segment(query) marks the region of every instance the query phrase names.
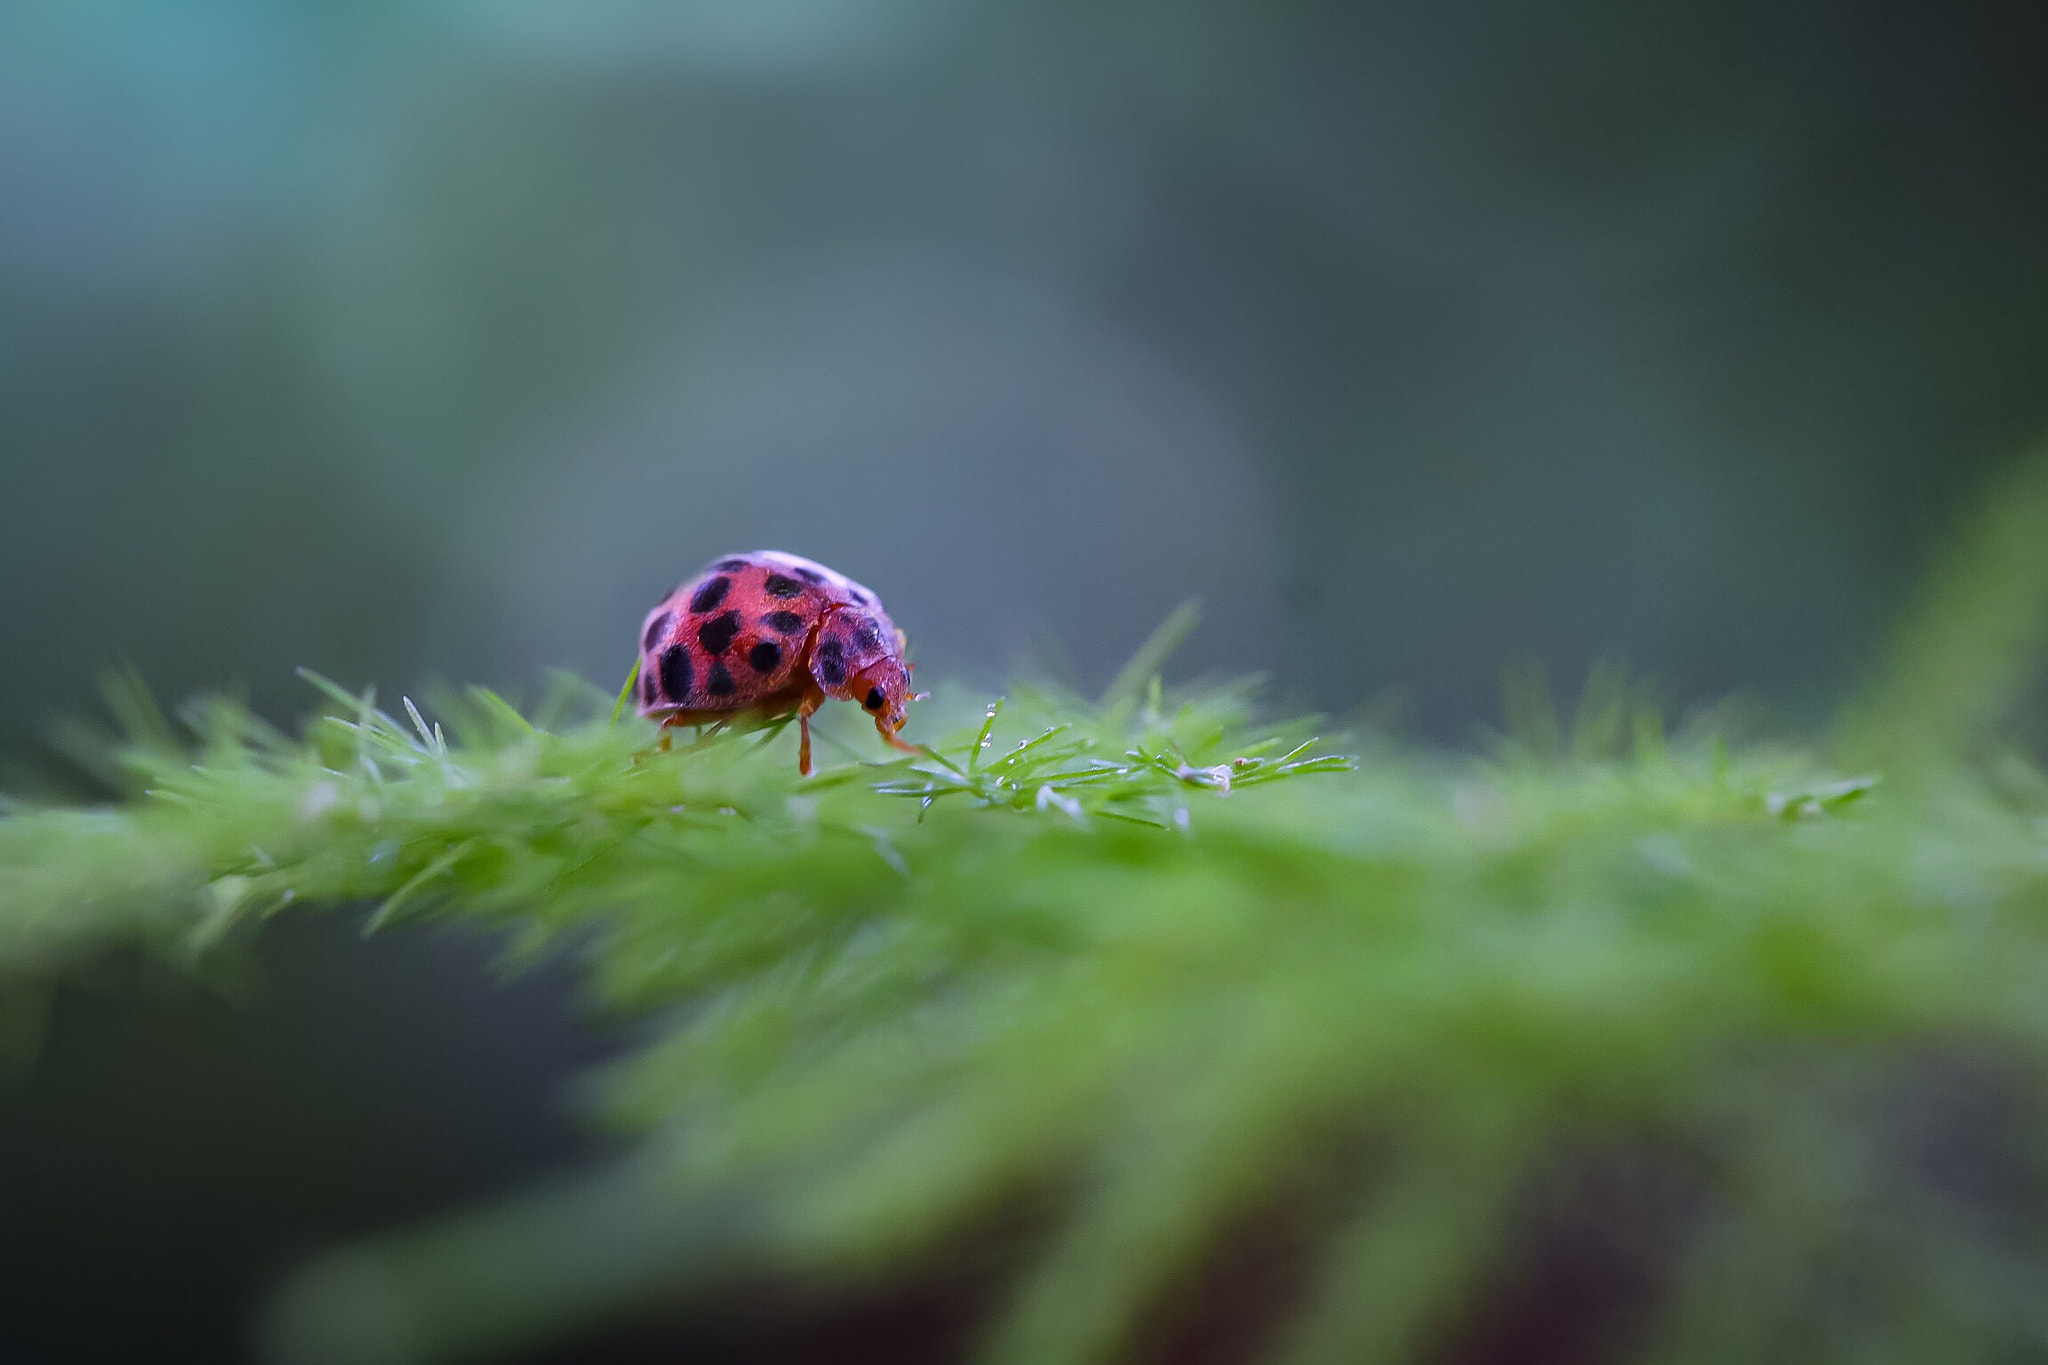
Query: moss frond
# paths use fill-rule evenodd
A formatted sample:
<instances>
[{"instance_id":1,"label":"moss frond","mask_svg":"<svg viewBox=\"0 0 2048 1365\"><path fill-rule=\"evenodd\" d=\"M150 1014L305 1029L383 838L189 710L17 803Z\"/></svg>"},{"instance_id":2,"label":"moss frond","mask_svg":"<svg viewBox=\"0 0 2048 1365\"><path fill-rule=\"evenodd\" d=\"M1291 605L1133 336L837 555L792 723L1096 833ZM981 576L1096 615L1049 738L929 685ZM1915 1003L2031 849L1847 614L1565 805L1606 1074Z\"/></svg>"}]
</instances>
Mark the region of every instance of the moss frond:
<instances>
[{"instance_id":1,"label":"moss frond","mask_svg":"<svg viewBox=\"0 0 2048 1365\"><path fill-rule=\"evenodd\" d=\"M2032 545L2048 543L2048 498L2005 504L1942 576L1896 671L1820 750L1666 727L1615 675L1597 678L1568 733L1541 688L1517 693L1521 737L1490 758L1450 758L1367 737L1354 760L1296 726L1256 725L1244 689L1162 689L1152 645L1099 703L1019 687L911 758L887 757L849 727L842 762L801 780L780 728L710 731L666 753L599 688L566 687L534 717L479 689L428 714L313 679L329 710L292 739L226 702L187 709L183 740L135 704L118 764L138 795L108 808L23 810L0 818L0 976L24 997L114 944L186 959L269 915L370 905L369 927L440 915L503 928L516 951L573 953L605 1006L649 1021L646 1043L591 1081L605 1117L635 1143L618 1168L454 1222L336 1253L286 1290L268 1323L274 1354L300 1360L442 1359L522 1346L658 1294L753 1267L886 1275L1026 1199L1012 1283L982 1342L989 1361L1092 1362L1121 1356L1248 1220L1292 1218L1304 1228L1304 1270L1263 1351L1282 1362L1410 1360L1455 1336L1526 1230L1528 1200L1578 1153L1625 1152L1695 1209L1654 1251L1666 1271L1638 1345L1648 1358L1868 1359L1901 1342L1941 1340L1947 1359L2035 1348L2043 1278L2041 1218L2003 1215L1932 1169L1914 1126L1947 1076L1977 1076L2008 1128L2010 1204L2037 1188L2048 1117L2048 777L2017 754L1984 756L2043 629ZM1926 726L1943 780L1899 782L1865 768L1897 727Z\"/></svg>"}]
</instances>

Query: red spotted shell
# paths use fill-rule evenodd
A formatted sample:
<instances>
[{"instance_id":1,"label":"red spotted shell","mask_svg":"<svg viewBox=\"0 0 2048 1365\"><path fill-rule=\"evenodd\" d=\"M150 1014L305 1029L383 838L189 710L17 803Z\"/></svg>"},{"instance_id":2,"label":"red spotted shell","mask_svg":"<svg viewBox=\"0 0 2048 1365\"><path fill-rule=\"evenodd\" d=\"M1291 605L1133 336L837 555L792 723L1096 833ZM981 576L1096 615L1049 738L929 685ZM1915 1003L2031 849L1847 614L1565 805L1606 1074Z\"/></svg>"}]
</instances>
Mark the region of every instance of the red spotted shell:
<instances>
[{"instance_id":1,"label":"red spotted shell","mask_svg":"<svg viewBox=\"0 0 2048 1365\"><path fill-rule=\"evenodd\" d=\"M795 711L804 724L799 766L809 773L808 718L827 697L856 701L873 715L880 735L898 748L909 748L896 737L913 696L903 637L873 592L822 564L783 552L766 550L720 558L683 584L648 614L641 631L638 702L641 713L671 723L698 723L743 711L774 715Z\"/></svg>"}]
</instances>

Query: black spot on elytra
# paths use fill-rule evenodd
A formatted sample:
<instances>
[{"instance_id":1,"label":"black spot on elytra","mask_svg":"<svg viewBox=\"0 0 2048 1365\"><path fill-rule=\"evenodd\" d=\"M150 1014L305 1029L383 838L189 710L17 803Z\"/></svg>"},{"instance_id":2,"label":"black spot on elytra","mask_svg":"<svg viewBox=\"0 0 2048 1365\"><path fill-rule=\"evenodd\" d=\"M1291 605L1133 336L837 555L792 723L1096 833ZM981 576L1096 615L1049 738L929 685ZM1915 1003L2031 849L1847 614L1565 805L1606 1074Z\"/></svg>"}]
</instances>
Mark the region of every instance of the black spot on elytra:
<instances>
[{"instance_id":1,"label":"black spot on elytra","mask_svg":"<svg viewBox=\"0 0 2048 1365\"><path fill-rule=\"evenodd\" d=\"M655 618L648 626L643 637L643 651L653 652L656 646L667 634L671 625L671 618L666 612Z\"/></svg>"},{"instance_id":2,"label":"black spot on elytra","mask_svg":"<svg viewBox=\"0 0 2048 1365\"><path fill-rule=\"evenodd\" d=\"M763 617L764 623L781 633L787 635L797 633L803 629L805 624L804 619L796 613L784 610L778 610Z\"/></svg>"},{"instance_id":3,"label":"black spot on elytra","mask_svg":"<svg viewBox=\"0 0 2048 1365\"><path fill-rule=\"evenodd\" d=\"M768 595L780 599L786 599L798 596L804 591L804 584L793 578L775 572L771 572L766 575L763 586Z\"/></svg>"},{"instance_id":4,"label":"black spot on elytra","mask_svg":"<svg viewBox=\"0 0 2048 1365\"><path fill-rule=\"evenodd\" d=\"M659 661L660 690L671 703L680 705L687 701L692 683L692 664L687 650L682 645L675 645L662 652Z\"/></svg>"},{"instance_id":5,"label":"black spot on elytra","mask_svg":"<svg viewBox=\"0 0 2048 1365\"><path fill-rule=\"evenodd\" d=\"M735 610L729 610L700 625L697 634L698 640L707 653L715 657L723 653L729 646L740 627L739 613Z\"/></svg>"},{"instance_id":6,"label":"black spot on elytra","mask_svg":"<svg viewBox=\"0 0 2048 1365\"><path fill-rule=\"evenodd\" d=\"M735 689L734 681L724 662L714 662L707 678L706 691L714 696L723 697L732 694Z\"/></svg>"},{"instance_id":7,"label":"black spot on elytra","mask_svg":"<svg viewBox=\"0 0 2048 1365\"><path fill-rule=\"evenodd\" d=\"M886 699L880 687L872 687L867 694L862 703L865 709L872 711L880 711L885 704Z\"/></svg>"},{"instance_id":8,"label":"black spot on elytra","mask_svg":"<svg viewBox=\"0 0 2048 1365\"><path fill-rule=\"evenodd\" d=\"M741 557L733 557L718 561L711 567L724 572L734 572L750 567L750 561Z\"/></svg>"},{"instance_id":9,"label":"black spot on elytra","mask_svg":"<svg viewBox=\"0 0 2048 1365\"><path fill-rule=\"evenodd\" d=\"M881 648L881 639L878 626L872 621L863 619L857 622L854 627L854 644L857 649L864 652L871 652Z\"/></svg>"},{"instance_id":10,"label":"black spot on elytra","mask_svg":"<svg viewBox=\"0 0 2048 1365\"><path fill-rule=\"evenodd\" d=\"M849 593L855 602L863 606L872 606L874 600L869 594L857 588L849 588Z\"/></svg>"},{"instance_id":11,"label":"black spot on elytra","mask_svg":"<svg viewBox=\"0 0 2048 1365\"><path fill-rule=\"evenodd\" d=\"M813 584L821 584L825 581L824 576L814 570L807 568L797 568L792 571L799 577Z\"/></svg>"},{"instance_id":12,"label":"black spot on elytra","mask_svg":"<svg viewBox=\"0 0 2048 1365\"><path fill-rule=\"evenodd\" d=\"M837 656L822 656L817 664L819 676L827 686L837 687L845 682L846 672L843 662Z\"/></svg>"},{"instance_id":13,"label":"black spot on elytra","mask_svg":"<svg viewBox=\"0 0 2048 1365\"><path fill-rule=\"evenodd\" d=\"M748 655L748 663L757 672L765 674L772 672L781 662L781 649L773 642L763 641L753 646Z\"/></svg>"},{"instance_id":14,"label":"black spot on elytra","mask_svg":"<svg viewBox=\"0 0 2048 1365\"><path fill-rule=\"evenodd\" d=\"M834 635L823 638L819 644L818 651L821 657L837 660L842 659L844 654L844 641L842 637Z\"/></svg>"},{"instance_id":15,"label":"black spot on elytra","mask_svg":"<svg viewBox=\"0 0 2048 1365\"><path fill-rule=\"evenodd\" d=\"M660 701L659 682L654 672L650 670L643 673L641 680L641 693L643 705L649 707L657 706Z\"/></svg>"},{"instance_id":16,"label":"black spot on elytra","mask_svg":"<svg viewBox=\"0 0 2048 1365\"><path fill-rule=\"evenodd\" d=\"M694 614L701 614L715 609L724 599L731 585L731 579L721 576L710 578L703 584L692 597L689 604L689 611Z\"/></svg>"}]
</instances>

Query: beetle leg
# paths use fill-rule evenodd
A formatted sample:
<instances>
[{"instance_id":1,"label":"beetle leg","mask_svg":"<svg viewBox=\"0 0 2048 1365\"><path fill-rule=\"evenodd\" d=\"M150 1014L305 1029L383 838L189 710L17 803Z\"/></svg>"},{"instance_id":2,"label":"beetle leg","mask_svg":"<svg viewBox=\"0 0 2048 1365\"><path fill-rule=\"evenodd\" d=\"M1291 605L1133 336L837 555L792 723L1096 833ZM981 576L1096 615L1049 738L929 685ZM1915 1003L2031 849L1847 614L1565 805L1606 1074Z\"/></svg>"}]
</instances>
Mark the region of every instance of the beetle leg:
<instances>
[{"instance_id":1,"label":"beetle leg","mask_svg":"<svg viewBox=\"0 0 2048 1365\"><path fill-rule=\"evenodd\" d=\"M824 697L821 691L814 685L807 689L797 711L800 729L799 767L801 775L808 776L812 774L810 717L822 704Z\"/></svg>"},{"instance_id":2,"label":"beetle leg","mask_svg":"<svg viewBox=\"0 0 2048 1365\"><path fill-rule=\"evenodd\" d=\"M671 736L670 727L676 723L672 714L662 718L659 728L659 741L653 748L635 752L631 757L631 762L637 766L650 754L658 752L668 752L671 747Z\"/></svg>"}]
</instances>

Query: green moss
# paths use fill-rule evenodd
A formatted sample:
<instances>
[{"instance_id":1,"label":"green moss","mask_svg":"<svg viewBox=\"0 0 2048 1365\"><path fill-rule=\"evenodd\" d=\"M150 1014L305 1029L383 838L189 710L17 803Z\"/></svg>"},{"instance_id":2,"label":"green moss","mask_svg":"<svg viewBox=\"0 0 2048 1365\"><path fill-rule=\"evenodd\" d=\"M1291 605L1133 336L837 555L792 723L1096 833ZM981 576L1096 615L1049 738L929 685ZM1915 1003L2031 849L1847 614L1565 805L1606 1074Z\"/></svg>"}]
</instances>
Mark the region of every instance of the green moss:
<instances>
[{"instance_id":1,"label":"green moss","mask_svg":"<svg viewBox=\"0 0 2048 1365\"><path fill-rule=\"evenodd\" d=\"M1037 1214L982 1341L991 1361L1108 1360L1250 1220L1290 1218L1303 1229L1305 1280L1265 1347L1272 1360L1409 1360L1483 1302L1528 1225L1532 1199L1587 1153L1655 1170L1679 1216L1641 1257L1663 1267L1635 1348L1654 1359L1964 1359L2038 1350L2043 1283L2038 1193L2048 1019L2048 778L1999 744L2048 619L2048 481L2032 468L2002 487L1900 632L1894 662L1820 746L1740 741L1703 722L1672 733L1608 676L1568 728L1526 687L1519 738L1486 758L1436 755L1368 736L1343 760L1298 728L1254 725L1243 689L1161 690L1162 635L1100 702L1022 689L916 759L883 760L848 726L837 763L803 781L781 728L711 733L668 754L595 688L568 685L531 719L485 691L404 721L323 682L333 709L294 740L217 700L187 713L183 740L130 696L118 768L135 794L109 808L20 810L0 820L0 971L19 1000L116 944L187 961L273 913L368 903L371 925L438 916L503 927L516 956L572 954L607 1007L651 1021L648 1043L591 1083L631 1150L611 1171L317 1263L273 1305L267 1339L279 1357L344 1361L439 1358L513 1349L684 1286L756 1268L887 1276L1029 1195ZM1958 1077L1990 1101L2003 1184L1965 1189L1938 1172L1959 1139L1914 1136L1951 1109Z\"/></svg>"}]
</instances>

